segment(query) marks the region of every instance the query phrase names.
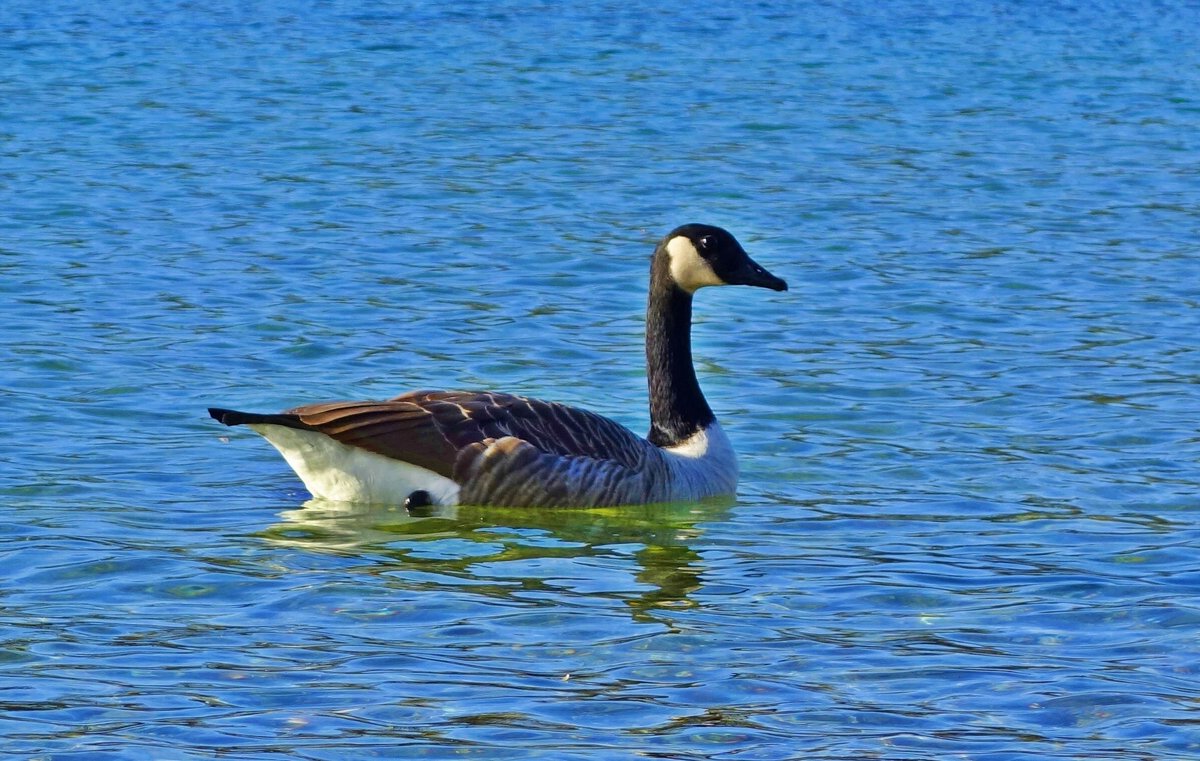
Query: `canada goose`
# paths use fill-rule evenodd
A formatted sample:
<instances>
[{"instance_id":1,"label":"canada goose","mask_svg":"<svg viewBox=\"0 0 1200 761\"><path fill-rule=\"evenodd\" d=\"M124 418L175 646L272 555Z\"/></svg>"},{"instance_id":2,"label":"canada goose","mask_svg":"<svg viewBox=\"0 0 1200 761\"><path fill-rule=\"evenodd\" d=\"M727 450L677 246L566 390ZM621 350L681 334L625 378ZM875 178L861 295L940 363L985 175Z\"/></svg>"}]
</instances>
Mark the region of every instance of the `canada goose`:
<instances>
[{"instance_id":1,"label":"canada goose","mask_svg":"<svg viewBox=\"0 0 1200 761\"><path fill-rule=\"evenodd\" d=\"M651 430L643 439L609 418L578 408L501 393L468 391L415 391L384 401L330 402L307 405L280 414L257 414L210 407L209 414L224 425L248 425L277 448L313 495L331 500L399 504L408 506L465 504L552 507L659 503L734 494L738 473L735 454L700 389L693 367L690 334L693 293L704 286L751 285L784 292L788 285L754 262L730 233L718 227L690 223L672 230L657 246L652 259L646 325L646 348Z\"/></svg>"}]
</instances>

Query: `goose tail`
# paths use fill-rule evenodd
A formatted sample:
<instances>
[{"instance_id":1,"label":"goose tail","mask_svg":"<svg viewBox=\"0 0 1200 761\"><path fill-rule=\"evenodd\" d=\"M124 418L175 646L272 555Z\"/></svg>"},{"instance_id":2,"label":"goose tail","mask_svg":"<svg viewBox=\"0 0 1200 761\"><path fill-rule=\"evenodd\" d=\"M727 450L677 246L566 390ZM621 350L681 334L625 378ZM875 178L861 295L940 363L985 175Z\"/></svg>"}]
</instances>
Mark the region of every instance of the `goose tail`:
<instances>
[{"instance_id":1,"label":"goose tail","mask_svg":"<svg viewBox=\"0 0 1200 761\"><path fill-rule=\"evenodd\" d=\"M304 423L296 413L259 414L221 408L208 408L210 416L226 426L246 425L261 435L280 452L313 496L336 501L389 504L438 505L453 505L458 503L459 485L451 479L424 467L340 442L314 426Z\"/></svg>"},{"instance_id":2,"label":"goose tail","mask_svg":"<svg viewBox=\"0 0 1200 761\"><path fill-rule=\"evenodd\" d=\"M222 408L208 408L208 412L212 418L227 426L263 424L281 425L287 427L311 431L311 427L302 423L296 415L287 413L265 414L246 412Z\"/></svg>"}]
</instances>

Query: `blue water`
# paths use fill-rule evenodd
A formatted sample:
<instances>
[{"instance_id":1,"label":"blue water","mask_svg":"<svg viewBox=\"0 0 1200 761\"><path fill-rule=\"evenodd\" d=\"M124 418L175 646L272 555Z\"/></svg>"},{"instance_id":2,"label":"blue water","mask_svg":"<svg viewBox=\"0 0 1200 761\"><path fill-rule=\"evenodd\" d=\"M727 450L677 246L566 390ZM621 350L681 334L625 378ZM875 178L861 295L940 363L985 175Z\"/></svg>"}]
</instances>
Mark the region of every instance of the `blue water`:
<instances>
[{"instance_id":1,"label":"blue water","mask_svg":"<svg viewBox=\"0 0 1200 761\"><path fill-rule=\"evenodd\" d=\"M1194 759L1200 756L1200 351L1200 10L1192 3L1035 3L621 4L226 2L8 0L0 8L0 377L5 422L0 457L0 756L33 759L890 759ZM397 510L313 503L279 457L257 437L209 421L206 404L269 411L316 399L382 397L416 387L493 388L584 405L645 431L642 314L649 248L666 230L692 220L726 225L792 291L712 290L698 296L696 340L702 384L742 457L741 493L728 503L591 511L469 510L417 519Z\"/></svg>"}]
</instances>

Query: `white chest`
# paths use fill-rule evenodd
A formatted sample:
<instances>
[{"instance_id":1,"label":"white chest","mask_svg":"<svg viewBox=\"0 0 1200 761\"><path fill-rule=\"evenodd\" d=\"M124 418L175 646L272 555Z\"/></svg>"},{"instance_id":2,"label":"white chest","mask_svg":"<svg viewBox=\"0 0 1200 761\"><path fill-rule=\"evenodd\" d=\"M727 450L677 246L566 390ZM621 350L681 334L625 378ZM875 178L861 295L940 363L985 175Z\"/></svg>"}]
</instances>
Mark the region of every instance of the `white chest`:
<instances>
[{"instance_id":1,"label":"white chest","mask_svg":"<svg viewBox=\"0 0 1200 761\"><path fill-rule=\"evenodd\" d=\"M676 446L663 449L671 479L671 500L688 500L723 495L730 495L735 492L738 478L738 467L735 453L730 442L718 423L714 421L711 425L695 434L686 441Z\"/></svg>"}]
</instances>

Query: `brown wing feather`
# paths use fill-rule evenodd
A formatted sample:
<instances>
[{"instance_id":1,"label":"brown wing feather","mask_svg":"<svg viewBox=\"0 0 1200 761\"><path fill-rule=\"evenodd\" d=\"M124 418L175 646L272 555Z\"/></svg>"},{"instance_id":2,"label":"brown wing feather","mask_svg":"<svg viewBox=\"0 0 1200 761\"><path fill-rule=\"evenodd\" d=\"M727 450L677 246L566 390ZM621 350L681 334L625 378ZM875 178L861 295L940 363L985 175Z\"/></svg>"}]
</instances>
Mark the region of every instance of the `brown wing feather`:
<instances>
[{"instance_id":1,"label":"brown wing feather","mask_svg":"<svg viewBox=\"0 0 1200 761\"><path fill-rule=\"evenodd\" d=\"M647 442L616 422L595 413L566 405L495 392L449 391L424 392L401 395L392 401L415 402L432 412L446 436L459 449L484 440L513 437L527 442L542 452L564 456L585 456L597 460L614 462L631 469L640 468L646 456Z\"/></svg>"},{"instance_id":2,"label":"brown wing feather","mask_svg":"<svg viewBox=\"0 0 1200 761\"><path fill-rule=\"evenodd\" d=\"M447 477L452 477L457 450L443 435L432 414L417 404L391 401L362 402L330 402L308 405L289 410L305 427L321 432L342 443L426 468Z\"/></svg>"},{"instance_id":3,"label":"brown wing feather","mask_svg":"<svg viewBox=\"0 0 1200 761\"><path fill-rule=\"evenodd\" d=\"M323 433L343 443L424 467L447 477L453 477L457 456L462 449L485 441L514 436L542 452L562 456L583 456L636 470L645 462L647 443L616 422L594 413L564 405L500 393L467 391L415 391L384 401L318 403L289 410L304 426Z\"/></svg>"}]
</instances>

